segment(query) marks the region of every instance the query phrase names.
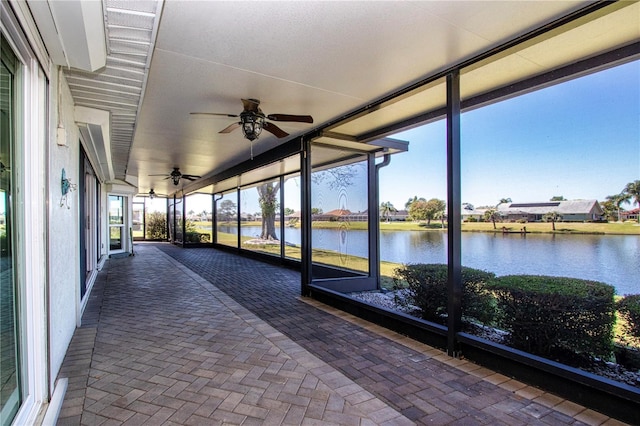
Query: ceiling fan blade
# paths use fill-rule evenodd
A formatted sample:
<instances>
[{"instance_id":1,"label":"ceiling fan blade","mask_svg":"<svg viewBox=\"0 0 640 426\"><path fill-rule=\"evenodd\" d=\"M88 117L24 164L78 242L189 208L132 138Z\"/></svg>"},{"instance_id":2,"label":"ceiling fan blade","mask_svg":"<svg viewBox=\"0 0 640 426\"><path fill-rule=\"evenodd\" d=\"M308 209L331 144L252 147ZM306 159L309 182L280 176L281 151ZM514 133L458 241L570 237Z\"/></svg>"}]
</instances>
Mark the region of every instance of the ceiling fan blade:
<instances>
[{"instance_id":1,"label":"ceiling fan blade","mask_svg":"<svg viewBox=\"0 0 640 426\"><path fill-rule=\"evenodd\" d=\"M200 112L192 112L189 114L196 117L207 118L205 117L216 116L231 117L236 118L240 115L221 113Z\"/></svg>"},{"instance_id":2,"label":"ceiling fan blade","mask_svg":"<svg viewBox=\"0 0 640 426\"><path fill-rule=\"evenodd\" d=\"M234 123L228 126L224 129L219 132L220 133L229 133L241 126L241 123L239 122L235 123Z\"/></svg>"},{"instance_id":3,"label":"ceiling fan blade","mask_svg":"<svg viewBox=\"0 0 640 426\"><path fill-rule=\"evenodd\" d=\"M251 111L256 112L260 109L259 108L260 101L255 99L241 99L243 103L244 109L247 111Z\"/></svg>"},{"instance_id":4,"label":"ceiling fan blade","mask_svg":"<svg viewBox=\"0 0 640 426\"><path fill-rule=\"evenodd\" d=\"M313 118L308 115L301 115L279 114L271 114L267 116L267 119L277 121L300 122L309 123L313 123Z\"/></svg>"},{"instance_id":5,"label":"ceiling fan blade","mask_svg":"<svg viewBox=\"0 0 640 426\"><path fill-rule=\"evenodd\" d=\"M277 126L271 123L267 122L265 122L263 126L263 129L268 131L276 136L276 137L281 138L288 136L289 134L281 129Z\"/></svg>"},{"instance_id":6,"label":"ceiling fan blade","mask_svg":"<svg viewBox=\"0 0 640 426\"><path fill-rule=\"evenodd\" d=\"M149 174L151 175L147 175L150 176L169 176L166 174Z\"/></svg>"},{"instance_id":7,"label":"ceiling fan blade","mask_svg":"<svg viewBox=\"0 0 640 426\"><path fill-rule=\"evenodd\" d=\"M202 176L192 175L187 175L183 174L181 177L185 179L187 179L191 181L195 180L201 177Z\"/></svg>"}]
</instances>

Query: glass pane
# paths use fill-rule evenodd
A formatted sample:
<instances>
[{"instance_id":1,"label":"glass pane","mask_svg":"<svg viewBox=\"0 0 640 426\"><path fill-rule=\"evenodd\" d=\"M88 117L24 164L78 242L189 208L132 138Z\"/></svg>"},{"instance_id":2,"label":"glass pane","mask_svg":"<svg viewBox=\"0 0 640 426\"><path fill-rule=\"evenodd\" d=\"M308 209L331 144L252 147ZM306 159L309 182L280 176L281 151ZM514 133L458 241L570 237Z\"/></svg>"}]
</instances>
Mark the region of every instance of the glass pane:
<instances>
[{"instance_id":1,"label":"glass pane","mask_svg":"<svg viewBox=\"0 0 640 426\"><path fill-rule=\"evenodd\" d=\"M167 216L169 236L169 240L173 242L174 240L175 242L175 234L174 230L175 226L174 217L174 207L175 203L173 197L168 200Z\"/></svg>"},{"instance_id":2,"label":"glass pane","mask_svg":"<svg viewBox=\"0 0 640 426\"><path fill-rule=\"evenodd\" d=\"M119 226L111 226L109 230L110 236L109 240L109 244L110 250L121 250L123 247L122 242L123 244L122 237L123 237L122 232L123 228Z\"/></svg>"},{"instance_id":3,"label":"glass pane","mask_svg":"<svg viewBox=\"0 0 640 426\"><path fill-rule=\"evenodd\" d=\"M175 229L175 235L174 241L179 243L183 242L183 198L177 198L174 205L175 207L174 213Z\"/></svg>"},{"instance_id":4,"label":"glass pane","mask_svg":"<svg viewBox=\"0 0 640 426\"><path fill-rule=\"evenodd\" d=\"M368 197L367 162L364 155L344 163L316 168L312 172L312 188L311 192L312 206L312 263L331 266L331 272L322 268L314 268L314 278L326 278L325 271L331 277L344 277L353 275L352 272L368 273L369 242L367 217ZM321 157L330 148L312 147L312 158Z\"/></svg>"},{"instance_id":5,"label":"glass pane","mask_svg":"<svg viewBox=\"0 0 640 426\"><path fill-rule=\"evenodd\" d=\"M280 256L281 239L280 218L280 179L259 183L258 185L242 189L240 193L241 207L241 228L242 248Z\"/></svg>"},{"instance_id":6,"label":"glass pane","mask_svg":"<svg viewBox=\"0 0 640 426\"><path fill-rule=\"evenodd\" d=\"M300 222L301 216L301 208L300 203L301 197L300 182L300 178L299 174L291 175L285 177L284 190L284 195L285 203L284 210L285 232L284 238L285 250L285 257L300 260L301 256L301 226Z\"/></svg>"},{"instance_id":7,"label":"glass pane","mask_svg":"<svg viewBox=\"0 0 640 426\"><path fill-rule=\"evenodd\" d=\"M394 138L409 141L409 151L393 155L389 165L380 169L380 194L379 201L381 286L388 289L395 289L398 303L397 307L417 317L446 325L447 291L447 252L448 240L446 211L447 187L446 150L446 124L443 119L394 135Z\"/></svg>"},{"instance_id":8,"label":"glass pane","mask_svg":"<svg viewBox=\"0 0 640 426\"><path fill-rule=\"evenodd\" d=\"M216 201L216 216L217 225L216 229L217 243L234 247L237 247L238 243L237 210L237 191L233 191L222 195L223 196Z\"/></svg>"},{"instance_id":9,"label":"glass pane","mask_svg":"<svg viewBox=\"0 0 640 426\"><path fill-rule=\"evenodd\" d=\"M19 378L17 337L18 333L16 287L13 252L13 213L12 206L13 172L14 165L12 153L14 124L12 115L14 98L13 94L14 78L12 62L16 60L7 48L6 40L2 37L2 64L0 68L0 381L0 425L10 425L20 404Z\"/></svg>"},{"instance_id":10,"label":"glass pane","mask_svg":"<svg viewBox=\"0 0 640 426\"><path fill-rule=\"evenodd\" d=\"M133 203L133 207L132 216L133 216L132 229L133 237L136 239L142 239L144 236L144 199L139 198L135 198Z\"/></svg>"},{"instance_id":11,"label":"glass pane","mask_svg":"<svg viewBox=\"0 0 640 426\"><path fill-rule=\"evenodd\" d=\"M193 194L185 197L185 205L187 214L186 219L186 243L207 243L212 242L212 195L208 194Z\"/></svg>"},{"instance_id":12,"label":"glass pane","mask_svg":"<svg viewBox=\"0 0 640 426\"><path fill-rule=\"evenodd\" d=\"M465 113L462 117L462 198L470 204L463 209L463 231L462 238L462 261L465 266L488 271L496 276L495 298L490 306L479 305L489 295L481 290L463 304L472 331L488 339L599 374L597 359L620 360L615 369L638 368L625 363L640 346L638 336L633 336L628 325L634 321L622 311L616 313L614 302L629 294L640 294L638 263L640 256L640 228L635 220L625 221L627 212L638 211L640 145L637 140L640 123L640 62L635 61L542 89ZM556 306L545 305L543 297L556 297ZM611 323L617 314L618 323Z\"/></svg>"},{"instance_id":13,"label":"glass pane","mask_svg":"<svg viewBox=\"0 0 640 426\"><path fill-rule=\"evenodd\" d=\"M165 240L168 238L167 233L167 198L157 197L152 199L149 197L145 197L145 229L144 231L146 239L155 240Z\"/></svg>"},{"instance_id":14,"label":"glass pane","mask_svg":"<svg viewBox=\"0 0 640 426\"><path fill-rule=\"evenodd\" d=\"M124 224L124 197L115 195L109 195L109 224Z\"/></svg>"}]
</instances>

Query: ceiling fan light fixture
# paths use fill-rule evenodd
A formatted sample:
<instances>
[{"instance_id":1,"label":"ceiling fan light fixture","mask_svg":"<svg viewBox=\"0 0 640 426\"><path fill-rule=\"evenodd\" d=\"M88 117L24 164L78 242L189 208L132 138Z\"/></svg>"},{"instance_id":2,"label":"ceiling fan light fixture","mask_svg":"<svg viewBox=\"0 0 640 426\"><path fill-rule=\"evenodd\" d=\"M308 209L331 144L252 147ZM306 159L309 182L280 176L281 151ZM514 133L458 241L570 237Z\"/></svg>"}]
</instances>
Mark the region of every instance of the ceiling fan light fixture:
<instances>
[{"instance_id":1,"label":"ceiling fan light fixture","mask_svg":"<svg viewBox=\"0 0 640 426\"><path fill-rule=\"evenodd\" d=\"M262 131L264 124L265 117L256 114L249 113L245 114L242 114L241 117L242 130L245 138L251 141L258 139L258 138Z\"/></svg>"},{"instance_id":2,"label":"ceiling fan light fixture","mask_svg":"<svg viewBox=\"0 0 640 426\"><path fill-rule=\"evenodd\" d=\"M148 194L150 199L152 200L156 197L156 193L155 193L153 188L151 188Z\"/></svg>"}]
</instances>

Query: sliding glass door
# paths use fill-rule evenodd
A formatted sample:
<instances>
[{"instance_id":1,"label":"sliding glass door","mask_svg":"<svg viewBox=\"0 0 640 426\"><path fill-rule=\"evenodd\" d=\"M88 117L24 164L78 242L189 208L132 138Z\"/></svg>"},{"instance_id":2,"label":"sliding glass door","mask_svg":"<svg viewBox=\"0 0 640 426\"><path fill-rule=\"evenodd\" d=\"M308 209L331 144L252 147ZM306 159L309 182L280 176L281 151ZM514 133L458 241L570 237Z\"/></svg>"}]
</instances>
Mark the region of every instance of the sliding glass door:
<instances>
[{"instance_id":1,"label":"sliding glass door","mask_svg":"<svg viewBox=\"0 0 640 426\"><path fill-rule=\"evenodd\" d=\"M0 89L0 425L10 425L21 403L20 386L20 366L19 362L17 292L14 251L14 234L13 230L14 214L13 204L14 176L14 159L13 155L15 127L14 123L15 103L14 91L17 62L6 41L2 36L1 41Z\"/></svg>"}]
</instances>

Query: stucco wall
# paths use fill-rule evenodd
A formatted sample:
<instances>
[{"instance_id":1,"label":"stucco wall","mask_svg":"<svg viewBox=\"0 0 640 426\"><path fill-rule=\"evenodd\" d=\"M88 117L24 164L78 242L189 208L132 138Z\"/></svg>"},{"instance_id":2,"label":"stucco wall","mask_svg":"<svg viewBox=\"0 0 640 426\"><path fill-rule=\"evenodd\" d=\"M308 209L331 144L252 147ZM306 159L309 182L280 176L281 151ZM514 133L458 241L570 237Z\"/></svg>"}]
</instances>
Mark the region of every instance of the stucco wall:
<instances>
[{"instance_id":1,"label":"stucco wall","mask_svg":"<svg viewBox=\"0 0 640 426\"><path fill-rule=\"evenodd\" d=\"M50 349L51 379L53 383L59 371L67 349L76 327L79 302L80 267L79 262L79 195L77 189L68 194L66 201L62 200L61 187L61 176L63 167L67 176L75 186L79 181L79 133L74 120L73 102L70 91L62 73L52 72L50 108L51 113L49 152L49 231L48 240L49 263ZM67 145L59 145L57 140L59 123L63 125ZM61 84L58 84L57 77L61 76ZM57 95L60 87L61 96ZM61 113L58 117L58 107Z\"/></svg>"}]
</instances>

